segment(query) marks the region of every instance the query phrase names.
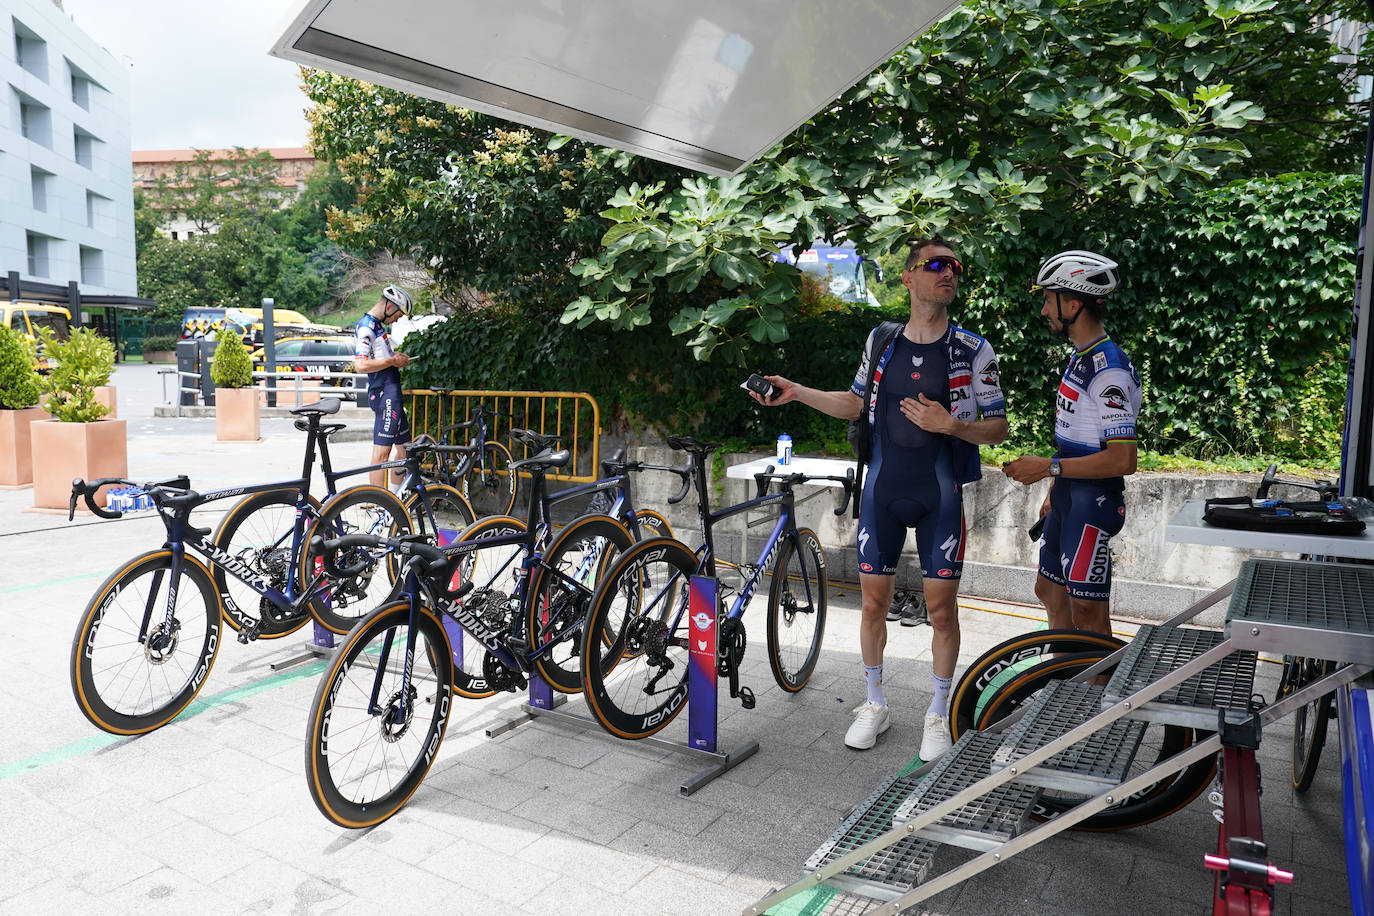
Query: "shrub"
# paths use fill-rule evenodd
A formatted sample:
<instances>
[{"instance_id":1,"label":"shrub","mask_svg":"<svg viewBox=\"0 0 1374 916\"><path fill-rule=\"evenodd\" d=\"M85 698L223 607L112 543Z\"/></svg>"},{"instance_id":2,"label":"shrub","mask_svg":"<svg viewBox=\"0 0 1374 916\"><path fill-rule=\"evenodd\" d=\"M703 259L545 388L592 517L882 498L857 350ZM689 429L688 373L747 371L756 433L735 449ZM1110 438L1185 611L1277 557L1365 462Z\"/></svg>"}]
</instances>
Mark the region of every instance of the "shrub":
<instances>
[{"instance_id":1,"label":"shrub","mask_svg":"<svg viewBox=\"0 0 1374 916\"><path fill-rule=\"evenodd\" d=\"M0 409L23 409L36 404L40 393L40 380L35 368L35 342L25 335L19 334L7 326L0 325Z\"/></svg>"},{"instance_id":2,"label":"shrub","mask_svg":"<svg viewBox=\"0 0 1374 916\"><path fill-rule=\"evenodd\" d=\"M217 387L232 389L249 387L252 383L252 364L250 355L239 334L227 328L219 331L216 336L218 341L211 367L211 379Z\"/></svg>"},{"instance_id":3,"label":"shrub","mask_svg":"<svg viewBox=\"0 0 1374 916\"><path fill-rule=\"evenodd\" d=\"M151 352L168 351L175 351L179 338L173 335L157 335L144 338L142 346L142 352L146 354Z\"/></svg>"},{"instance_id":4,"label":"shrub","mask_svg":"<svg viewBox=\"0 0 1374 916\"><path fill-rule=\"evenodd\" d=\"M57 366L42 381L42 390L50 396L45 408L58 420L64 422L91 422L101 419L109 412L108 406L95 402L94 389L108 383L115 364L115 350L111 342L90 328L75 328L66 341L58 341L48 328L39 330L43 338L43 349L46 355L56 360Z\"/></svg>"}]
</instances>

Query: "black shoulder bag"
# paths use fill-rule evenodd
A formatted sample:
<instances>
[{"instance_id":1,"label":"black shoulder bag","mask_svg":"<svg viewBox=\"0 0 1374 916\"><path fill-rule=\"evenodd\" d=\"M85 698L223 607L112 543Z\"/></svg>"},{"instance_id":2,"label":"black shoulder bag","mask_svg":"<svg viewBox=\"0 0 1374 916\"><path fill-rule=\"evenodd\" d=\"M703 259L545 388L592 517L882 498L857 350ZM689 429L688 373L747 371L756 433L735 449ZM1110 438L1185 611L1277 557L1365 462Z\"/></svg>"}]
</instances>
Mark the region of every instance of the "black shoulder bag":
<instances>
[{"instance_id":1,"label":"black shoulder bag","mask_svg":"<svg viewBox=\"0 0 1374 916\"><path fill-rule=\"evenodd\" d=\"M857 459L855 479L855 494L853 500L853 517L857 519L859 515L864 470L872 457L871 432L868 407L872 392L878 359L903 328L904 322L886 321L879 325L873 337L874 346L867 356L867 376L864 388L864 400L858 417L849 421L847 437Z\"/></svg>"}]
</instances>

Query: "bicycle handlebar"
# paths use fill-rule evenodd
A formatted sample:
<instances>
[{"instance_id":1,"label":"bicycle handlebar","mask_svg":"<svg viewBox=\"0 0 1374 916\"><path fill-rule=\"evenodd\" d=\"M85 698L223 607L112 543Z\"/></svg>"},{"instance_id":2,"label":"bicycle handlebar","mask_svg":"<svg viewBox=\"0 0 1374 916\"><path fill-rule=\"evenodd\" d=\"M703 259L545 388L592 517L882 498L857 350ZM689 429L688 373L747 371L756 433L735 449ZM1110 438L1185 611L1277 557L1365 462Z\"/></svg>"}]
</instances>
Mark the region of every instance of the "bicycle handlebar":
<instances>
[{"instance_id":1,"label":"bicycle handlebar","mask_svg":"<svg viewBox=\"0 0 1374 916\"><path fill-rule=\"evenodd\" d=\"M1338 497L1338 489L1335 484L1328 482L1316 481L1309 483L1293 480L1280 479L1277 475L1277 464L1270 464L1267 468L1256 491L1256 499L1265 499L1268 495L1270 488L1275 485L1292 487L1314 491L1322 501L1330 502Z\"/></svg>"},{"instance_id":2,"label":"bicycle handlebar","mask_svg":"<svg viewBox=\"0 0 1374 916\"><path fill-rule=\"evenodd\" d=\"M834 515L841 516L847 511L853 495L855 480L855 471L849 468L844 476L826 475L810 475L798 472L788 473L776 473L772 465L768 465L764 472L753 475L757 486L757 498L761 498L766 494L769 480L778 480L790 485L796 485L814 481L829 480L839 482L844 493L841 503L834 511Z\"/></svg>"},{"instance_id":3,"label":"bicycle handlebar","mask_svg":"<svg viewBox=\"0 0 1374 916\"><path fill-rule=\"evenodd\" d=\"M335 560L339 551L355 547L371 548L384 547L414 558L424 563L428 571L435 572L442 570L447 565L448 557L442 549L410 538L390 538L364 533L354 533L327 540L319 535L311 539L311 546L320 556L323 569L329 578L351 578L364 574L372 565L371 558L363 559L357 566L341 565Z\"/></svg>"},{"instance_id":4,"label":"bicycle handlebar","mask_svg":"<svg viewBox=\"0 0 1374 916\"><path fill-rule=\"evenodd\" d=\"M122 512L112 511L98 505L95 501L95 496L102 487L120 485L136 487L151 495L156 491L160 496L163 491L172 490L180 491L179 495L187 495L191 493L189 479L185 474L162 481L141 483L125 478L103 478L88 483L81 478L73 479L71 495L69 501L69 521L73 520L78 500L82 498L93 515L106 519L118 519L122 517Z\"/></svg>"}]
</instances>

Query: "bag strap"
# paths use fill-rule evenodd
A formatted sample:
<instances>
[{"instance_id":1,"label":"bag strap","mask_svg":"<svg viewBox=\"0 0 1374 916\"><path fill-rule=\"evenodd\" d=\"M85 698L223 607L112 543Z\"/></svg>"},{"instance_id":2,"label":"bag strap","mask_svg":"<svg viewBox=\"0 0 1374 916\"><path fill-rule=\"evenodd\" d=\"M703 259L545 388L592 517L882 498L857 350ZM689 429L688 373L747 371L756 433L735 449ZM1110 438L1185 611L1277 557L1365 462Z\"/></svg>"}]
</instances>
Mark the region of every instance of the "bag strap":
<instances>
[{"instance_id":1,"label":"bag strap","mask_svg":"<svg viewBox=\"0 0 1374 916\"><path fill-rule=\"evenodd\" d=\"M884 352L904 326L904 322L892 321L883 321L872 336L873 347L867 354L868 370L859 420L870 435L869 422L869 404L872 396L877 364L880 354ZM859 515L865 463L860 456L856 456L855 493L853 497L853 516L856 520Z\"/></svg>"}]
</instances>

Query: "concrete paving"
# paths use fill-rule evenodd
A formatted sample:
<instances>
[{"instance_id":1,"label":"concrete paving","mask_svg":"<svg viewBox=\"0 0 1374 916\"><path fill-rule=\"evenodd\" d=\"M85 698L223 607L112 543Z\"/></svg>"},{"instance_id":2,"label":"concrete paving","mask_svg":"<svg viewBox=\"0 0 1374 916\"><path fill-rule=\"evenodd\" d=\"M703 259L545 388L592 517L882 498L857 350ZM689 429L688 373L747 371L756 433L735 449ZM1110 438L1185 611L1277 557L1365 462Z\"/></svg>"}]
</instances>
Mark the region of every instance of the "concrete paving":
<instances>
[{"instance_id":1,"label":"concrete paving","mask_svg":"<svg viewBox=\"0 0 1374 916\"><path fill-rule=\"evenodd\" d=\"M200 698L178 720L147 736L120 739L95 729L78 711L69 686L71 635L91 593L118 562L161 543L161 525L147 514L112 522L26 513L29 491L0 491L0 699L6 712L0 766L0 914L292 913L733 914L800 875L801 865L854 805L914 757L929 692L929 630L892 627L886 673L894 726L872 751L856 753L841 745L853 708L864 700L857 640L857 591L844 585L833 589L823 657L809 688L794 696L779 692L766 668L761 610L756 607L744 680L758 695L757 709L745 711L722 695L720 738L724 751L757 738L760 752L689 798L677 786L703 765L654 746L614 739L597 728L542 718L491 739L483 730L517 714L521 698L510 695L457 705L433 769L406 807L389 821L364 832L339 829L318 814L304 786L302 738L322 662L272 670L308 646L308 632L245 646L226 639ZM1124 833L1062 835L916 909L930 914L1169 914L1209 912L1212 881L1201 860L1216 844L1212 807L1201 799L1165 821ZM158 381L151 367L125 367L116 378L129 431L130 476L150 479L188 472L197 490L265 481L298 473L303 437L285 420L268 420L260 443L216 443L211 420L153 419ZM1276 913L1347 913L1337 742L1330 738L1313 790L1299 797L1288 786L1288 722L1269 731L1261 748L1266 833L1274 863L1298 872L1294 887L1279 892ZM1037 626L1038 609L965 597L963 663L998 641ZM340 443L336 463L365 462L368 443ZM1272 697L1278 666L1265 663L1258 690ZM663 737L684 741L685 715Z\"/></svg>"}]
</instances>

